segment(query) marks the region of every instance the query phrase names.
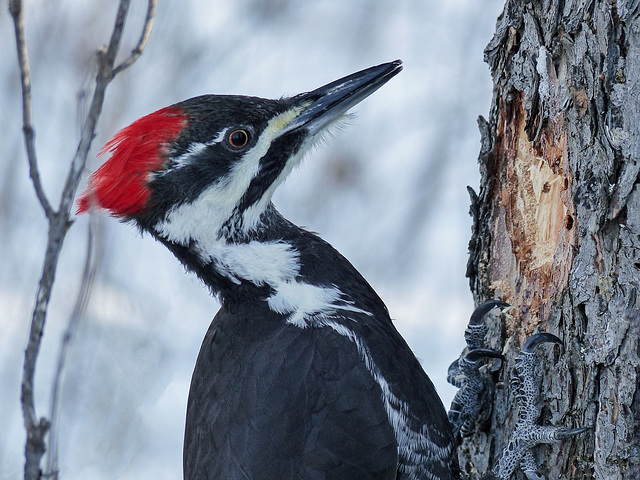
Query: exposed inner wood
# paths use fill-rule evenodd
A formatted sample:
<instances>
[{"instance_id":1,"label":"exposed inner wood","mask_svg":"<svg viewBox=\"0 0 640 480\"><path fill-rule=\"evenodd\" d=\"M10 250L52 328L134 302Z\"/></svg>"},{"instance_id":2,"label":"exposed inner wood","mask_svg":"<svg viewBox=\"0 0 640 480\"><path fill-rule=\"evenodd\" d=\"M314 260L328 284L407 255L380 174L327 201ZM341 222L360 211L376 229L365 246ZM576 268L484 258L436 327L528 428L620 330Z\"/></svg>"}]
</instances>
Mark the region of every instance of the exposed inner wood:
<instances>
[{"instance_id":1,"label":"exposed inner wood","mask_svg":"<svg viewBox=\"0 0 640 480\"><path fill-rule=\"evenodd\" d=\"M520 321L520 328L515 325L510 326L512 330L520 329L522 334L530 334L540 322L545 320L550 311L551 303L568 284L574 249L576 224L571 193L572 180L568 162L567 133L557 128L565 122L559 121L542 128L535 142L530 140L525 130L526 113L520 96L507 109L501 108L494 157L500 181L495 191L494 214L498 221L493 225L492 266L489 273L491 287L499 296L519 309L518 315L512 316Z\"/></svg>"}]
</instances>

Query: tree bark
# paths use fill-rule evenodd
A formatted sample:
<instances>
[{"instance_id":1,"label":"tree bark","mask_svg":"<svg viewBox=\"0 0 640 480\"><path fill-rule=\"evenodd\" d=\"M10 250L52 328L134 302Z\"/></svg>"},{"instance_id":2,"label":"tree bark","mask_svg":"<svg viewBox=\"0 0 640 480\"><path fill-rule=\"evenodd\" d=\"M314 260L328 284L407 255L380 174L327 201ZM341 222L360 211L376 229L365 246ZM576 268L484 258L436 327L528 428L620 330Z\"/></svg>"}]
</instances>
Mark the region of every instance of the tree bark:
<instances>
[{"instance_id":1,"label":"tree bark","mask_svg":"<svg viewBox=\"0 0 640 480\"><path fill-rule=\"evenodd\" d=\"M588 433L564 443L537 447L538 472L548 478L593 478L610 480L640 478L640 397L638 393L640 316L639 296L640 274L640 6L639 0L507 1L494 36L484 52L495 83L489 120L478 119L483 141L479 158L481 181L479 195L472 194L473 225L468 274L476 302L498 297L514 306L507 318L489 320L488 346L504 351L507 357L495 395L490 424L464 442L460 450L461 468L473 477L495 464L516 421L515 403L508 386L514 358L525 338L538 330L556 334L564 341L565 353L547 347L541 350L543 424L593 427Z\"/></svg>"}]
</instances>

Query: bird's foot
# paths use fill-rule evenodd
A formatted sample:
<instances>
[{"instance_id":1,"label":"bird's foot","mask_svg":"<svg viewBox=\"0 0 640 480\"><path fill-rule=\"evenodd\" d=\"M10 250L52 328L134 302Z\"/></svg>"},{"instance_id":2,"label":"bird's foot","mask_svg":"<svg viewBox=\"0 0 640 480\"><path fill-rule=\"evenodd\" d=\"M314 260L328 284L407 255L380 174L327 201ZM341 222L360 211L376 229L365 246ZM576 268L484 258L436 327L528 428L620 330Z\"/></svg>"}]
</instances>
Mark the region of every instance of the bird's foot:
<instances>
[{"instance_id":1,"label":"bird's foot","mask_svg":"<svg viewBox=\"0 0 640 480\"><path fill-rule=\"evenodd\" d=\"M540 414L539 397L540 378L535 371L538 361L535 351L537 347L546 343L555 343L562 345L561 340L554 335L547 333L539 333L529 338L525 343L520 353L516 359L516 364L511 381L511 386L518 405L518 421L509 441L493 471L496 477L501 480L508 480L519 465L529 480L543 480L537 473L537 466L533 453L532 448L540 444L550 444L562 441L585 432L588 428L581 428L569 429L565 427L542 426L536 423Z\"/></svg>"},{"instance_id":2,"label":"bird's foot","mask_svg":"<svg viewBox=\"0 0 640 480\"><path fill-rule=\"evenodd\" d=\"M471 433L479 418L493 387L493 381L491 377L492 368L485 360L490 358L503 359L500 353L483 347L487 329L484 319L489 312L497 308L505 308L510 305L497 299L483 303L475 310L472 315L465 333L465 338L467 345L466 353L464 353L449 366L447 378L448 382L459 388L452 402L448 415L455 438L460 435L467 436Z\"/></svg>"}]
</instances>

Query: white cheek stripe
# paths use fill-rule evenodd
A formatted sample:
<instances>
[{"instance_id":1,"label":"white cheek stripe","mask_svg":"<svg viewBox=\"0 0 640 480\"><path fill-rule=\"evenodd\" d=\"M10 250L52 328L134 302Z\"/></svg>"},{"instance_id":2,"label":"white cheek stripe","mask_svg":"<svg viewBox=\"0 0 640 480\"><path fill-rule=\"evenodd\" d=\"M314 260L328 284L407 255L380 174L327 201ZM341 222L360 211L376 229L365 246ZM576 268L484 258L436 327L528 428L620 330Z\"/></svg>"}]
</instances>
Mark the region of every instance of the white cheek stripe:
<instances>
[{"instance_id":1,"label":"white cheek stripe","mask_svg":"<svg viewBox=\"0 0 640 480\"><path fill-rule=\"evenodd\" d=\"M272 311L288 316L287 322L303 329L318 322L318 318L330 317L338 311L348 311L368 315L372 314L353 305L337 287L313 285L296 280L300 270L299 253L289 244L283 241L269 242L252 241L242 244L230 244L221 239L209 244L208 248L202 248L198 242L195 247L199 257L205 263L212 263L218 272L238 284L242 281L249 281L259 286L268 285L276 292L267 299L268 306Z\"/></svg>"},{"instance_id":2,"label":"white cheek stripe","mask_svg":"<svg viewBox=\"0 0 640 480\"><path fill-rule=\"evenodd\" d=\"M296 276L299 271L299 263L298 252L285 242L263 242L253 241L243 244L228 244L224 240L211 243L207 249L197 247L199 256L204 263L212 262L218 272L238 283L242 280L249 281L259 286L267 284L273 286L279 285Z\"/></svg>"},{"instance_id":3,"label":"white cheek stripe","mask_svg":"<svg viewBox=\"0 0 640 480\"><path fill-rule=\"evenodd\" d=\"M192 202L184 204L170 210L165 219L154 227L163 237L182 245L188 245L193 239L204 245L210 245L216 240L223 226L231 218L250 184L259 172L260 162L269 149L273 140L289 122L299 114L299 111L291 110L272 118L254 146L239 160L234 163L229 174L207 188ZM278 180L265 193L259 203L247 216L248 225L244 226L245 231L255 228L263 211L269 203L274 190L277 185L300 159L288 162ZM199 143L192 144L187 152L176 159L178 168L186 165L200 152L210 145L223 141L228 128L221 132L216 138L207 144ZM173 169L165 173L170 174Z\"/></svg>"},{"instance_id":4,"label":"white cheek stripe","mask_svg":"<svg viewBox=\"0 0 640 480\"><path fill-rule=\"evenodd\" d=\"M270 202L275 190L301 161L305 155L309 147L304 143L296 154L291 158L287 162L277 178L267 189L260 200L256 203L252 205L243 212L243 227L245 231L249 231L257 227L262 213Z\"/></svg>"},{"instance_id":5,"label":"white cheek stripe","mask_svg":"<svg viewBox=\"0 0 640 480\"><path fill-rule=\"evenodd\" d=\"M208 221L199 221L195 218L180 215L180 207L169 215L167 221L156 226L157 231L170 240L179 243L183 239L193 240L192 248L204 264L212 264L216 271L236 284L247 281L259 286L268 285L276 292L267 299L268 306L272 311L288 316L288 322L301 328L305 328L316 323L319 317L332 317L338 311L346 311L368 315L372 314L357 307L336 286L320 286L301 282L296 279L300 271L299 253L293 246L283 241L262 242L252 241L245 243L227 243L225 239L217 239L217 230L210 228ZM210 219L216 213L212 210L206 218Z\"/></svg>"}]
</instances>

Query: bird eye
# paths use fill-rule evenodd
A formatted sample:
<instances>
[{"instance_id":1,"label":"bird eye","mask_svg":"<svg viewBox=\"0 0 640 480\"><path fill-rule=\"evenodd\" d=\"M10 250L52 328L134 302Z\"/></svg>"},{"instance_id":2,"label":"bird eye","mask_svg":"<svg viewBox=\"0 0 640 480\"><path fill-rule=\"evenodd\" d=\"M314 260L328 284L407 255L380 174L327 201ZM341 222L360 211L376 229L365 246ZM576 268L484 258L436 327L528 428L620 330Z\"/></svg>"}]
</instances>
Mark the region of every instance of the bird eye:
<instances>
[{"instance_id":1,"label":"bird eye","mask_svg":"<svg viewBox=\"0 0 640 480\"><path fill-rule=\"evenodd\" d=\"M239 129L235 130L229 134L228 139L230 145L236 148L242 148L248 143L249 139L249 133L245 130Z\"/></svg>"}]
</instances>

